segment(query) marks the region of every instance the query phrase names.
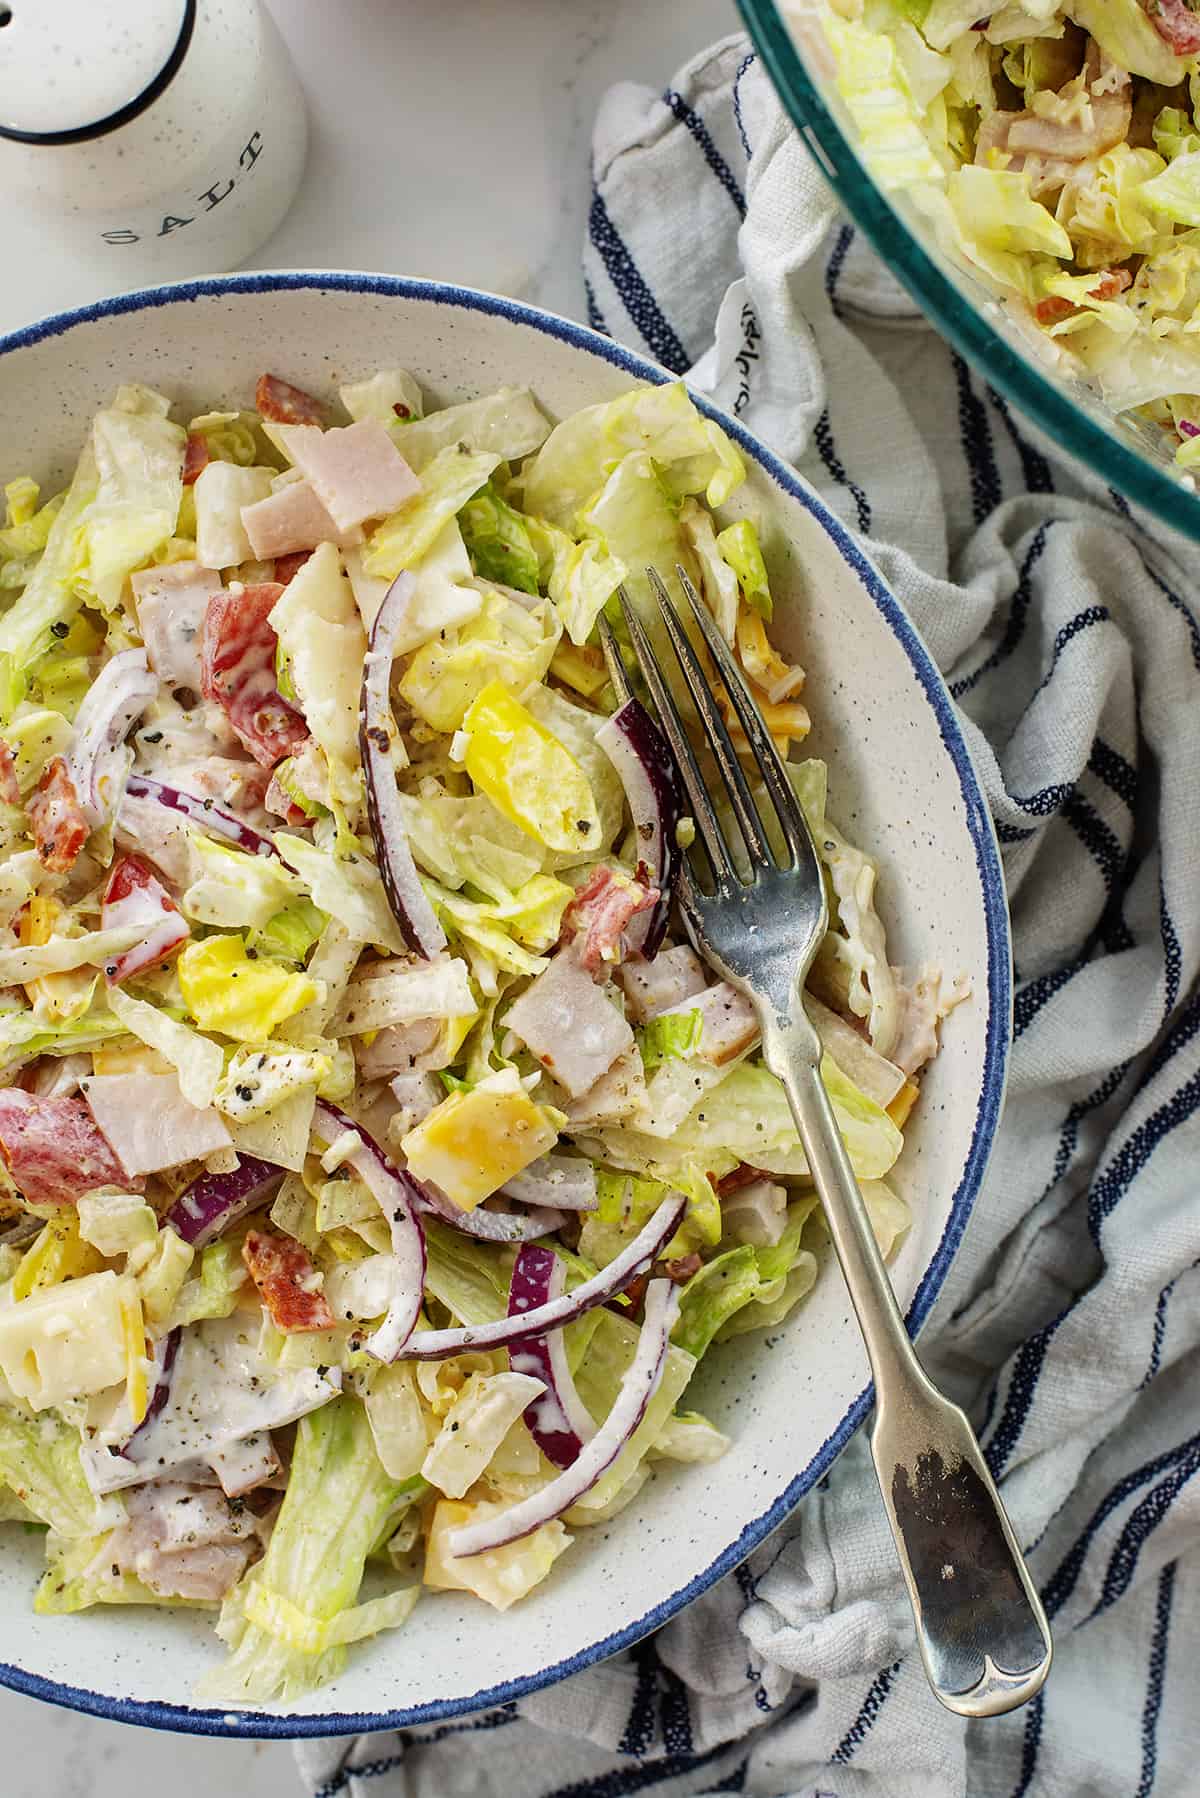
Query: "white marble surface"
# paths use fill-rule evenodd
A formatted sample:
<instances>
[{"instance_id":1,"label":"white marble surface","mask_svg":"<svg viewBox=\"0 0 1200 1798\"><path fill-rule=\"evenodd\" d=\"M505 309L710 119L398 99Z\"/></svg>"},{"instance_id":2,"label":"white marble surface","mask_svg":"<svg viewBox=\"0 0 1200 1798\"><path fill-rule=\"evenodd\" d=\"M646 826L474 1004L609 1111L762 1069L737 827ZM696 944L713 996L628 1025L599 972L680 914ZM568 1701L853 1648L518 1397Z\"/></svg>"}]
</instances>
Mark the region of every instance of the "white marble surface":
<instances>
[{"instance_id":1,"label":"white marble surface","mask_svg":"<svg viewBox=\"0 0 1200 1798\"><path fill-rule=\"evenodd\" d=\"M458 280L581 316L583 300L579 258L589 196L588 145L597 102L608 84L624 77L662 84L692 52L738 26L731 0L464 0L424 6L413 0L270 0L311 96L313 139L304 185L285 224L254 260L254 266L359 268ZM178 1738L79 1716L0 1690L0 1739L4 1744L3 1798L128 1798L129 1792L166 1792L173 1798L208 1798L230 1791L252 1798L294 1798L299 1789L289 1750L283 1745ZM0 330L97 295L56 267L52 251L17 257L10 236L0 297Z\"/></svg>"}]
</instances>

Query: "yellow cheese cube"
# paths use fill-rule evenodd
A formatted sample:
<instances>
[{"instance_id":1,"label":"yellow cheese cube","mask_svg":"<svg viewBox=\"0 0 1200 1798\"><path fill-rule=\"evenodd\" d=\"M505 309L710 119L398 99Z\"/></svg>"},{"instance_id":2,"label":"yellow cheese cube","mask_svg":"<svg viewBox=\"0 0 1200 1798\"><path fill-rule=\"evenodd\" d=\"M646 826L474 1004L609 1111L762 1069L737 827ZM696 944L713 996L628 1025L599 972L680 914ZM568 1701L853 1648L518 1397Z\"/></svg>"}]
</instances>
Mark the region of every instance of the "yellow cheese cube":
<instances>
[{"instance_id":1,"label":"yellow cheese cube","mask_svg":"<svg viewBox=\"0 0 1200 1798\"><path fill-rule=\"evenodd\" d=\"M0 1310L0 1371L15 1395L39 1411L61 1403L68 1398L98 1392L127 1379L127 1349L132 1318L140 1319L140 1304L133 1280L104 1270L40 1290Z\"/></svg>"},{"instance_id":2,"label":"yellow cheese cube","mask_svg":"<svg viewBox=\"0 0 1200 1798\"><path fill-rule=\"evenodd\" d=\"M452 1093L401 1141L410 1171L418 1179L432 1182L463 1211L469 1211L557 1143L557 1130L523 1090L499 1091L482 1086L472 1091Z\"/></svg>"}]
</instances>

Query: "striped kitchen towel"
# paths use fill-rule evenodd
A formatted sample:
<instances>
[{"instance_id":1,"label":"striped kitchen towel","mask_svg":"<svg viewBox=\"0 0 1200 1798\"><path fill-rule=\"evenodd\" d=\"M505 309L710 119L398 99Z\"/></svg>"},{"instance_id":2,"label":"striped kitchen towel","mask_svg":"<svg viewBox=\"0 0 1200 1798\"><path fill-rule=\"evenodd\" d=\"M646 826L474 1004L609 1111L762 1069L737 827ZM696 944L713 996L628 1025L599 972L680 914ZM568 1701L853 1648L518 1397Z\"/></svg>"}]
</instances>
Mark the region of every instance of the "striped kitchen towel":
<instances>
[{"instance_id":1,"label":"striped kitchen towel","mask_svg":"<svg viewBox=\"0 0 1200 1798\"><path fill-rule=\"evenodd\" d=\"M971 1408L1054 1622L1057 1660L1044 1696L1010 1718L966 1725L938 1707L926 1688L862 1438L754 1559L640 1648L547 1691L460 1723L300 1749L303 1772L318 1798L611 1798L733 1792L820 1798L1129 1798L1200 1790L1200 1154L1200 590L1195 550L1151 526L1101 483L1068 465L932 332L837 210L743 40L728 40L687 67L663 96L625 85L607 96L597 128L586 286L591 323L692 378L791 460L863 541L922 631L961 709L1002 841L1013 916L1017 979L1011 1088L997 1150L967 1238L923 1340L934 1373Z\"/></svg>"}]
</instances>

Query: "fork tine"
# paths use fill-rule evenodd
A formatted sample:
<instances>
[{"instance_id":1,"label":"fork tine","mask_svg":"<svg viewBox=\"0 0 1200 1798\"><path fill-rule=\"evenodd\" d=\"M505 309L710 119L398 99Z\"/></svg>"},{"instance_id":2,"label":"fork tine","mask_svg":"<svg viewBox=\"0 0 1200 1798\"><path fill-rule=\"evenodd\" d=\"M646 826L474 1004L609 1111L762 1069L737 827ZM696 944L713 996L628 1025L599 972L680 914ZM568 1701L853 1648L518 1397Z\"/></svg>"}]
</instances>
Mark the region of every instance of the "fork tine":
<instances>
[{"instance_id":1,"label":"fork tine","mask_svg":"<svg viewBox=\"0 0 1200 1798\"><path fill-rule=\"evenodd\" d=\"M706 731L708 743L722 777L752 860L762 863L772 858L757 810L726 725L715 702L710 685L657 570L646 568L647 576L655 593L692 699Z\"/></svg>"},{"instance_id":2,"label":"fork tine","mask_svg":"<svg viewBox=\"0 0 1200 1798\"><path fill-rule=\"evenodd\" d=\"M597 618L598 632L610 679L619 702L624 705L633 695L628 675L615 634L607 618L601 612Z\"/></svg>"},{"instance_id":3,"label":"fork tine","mask_svg":"<svg viewBox=\"0 0 1200 1798\"><path fill-rule=\"evenodd\" d=\"M770 795L794 863L815 853L808 825L787 775L783 760L768 731L742 672L683 568L677 567L678 576L709 651L718 669Z\"/></svg>"},{"instance_id":4,"label":"fork tine","mask_svg":"<svg viewBox=\"0 0 1200 1798\"><path fill-rule=\"evenodd\" d=\"M686 733L684 726L647 634L623 586L617 591L632 643L671 750L687 791L695 823L718 885L736 881L738 877L706 787L703 775Z\"/></svg>"}]
</instances>

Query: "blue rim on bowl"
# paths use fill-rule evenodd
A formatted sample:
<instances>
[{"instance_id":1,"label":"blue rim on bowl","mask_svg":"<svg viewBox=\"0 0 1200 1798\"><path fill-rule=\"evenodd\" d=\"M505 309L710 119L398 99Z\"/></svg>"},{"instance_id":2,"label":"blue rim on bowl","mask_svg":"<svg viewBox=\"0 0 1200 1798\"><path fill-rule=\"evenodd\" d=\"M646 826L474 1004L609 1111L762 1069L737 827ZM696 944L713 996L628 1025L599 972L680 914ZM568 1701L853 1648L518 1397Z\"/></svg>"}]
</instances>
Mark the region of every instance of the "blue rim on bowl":
<instances>
[{"instance_id":1,"label":"blue rim on bowl","mask_svg":"<svg viewBox=\"0 0 1200 1798\"><path fill-rule=\"evenodd\" d=\"M779 487L816 518L858 576L903 649L931 707L957 775L979 878L988 944L988 1009L983 1077L968 1157L944 1230L908 1310L908 1327L915 1334L933 1306L962 1239L990 1156L1004 1096L1012 1012L1011 957L1007 906L999 852L989 812L949 695L924 644L882 578L842 525L784 463L750 435L736 420L694 395L700 408L716 420ZM0 1661L0 1686L110 1720L202 1735L286 1739L343 1735L407 1727L493 1708L580 1671L646 1637L746 1558L826 1472L866 1415L873 1397L869 1384L848 1407L839 1424L782 1493L717 1558L665 1601L585 1650L530 1675L449 1700L394 1711L303 1715L237 1712L119 1698L69 1685ZM589 328L524 304L463 287L382 275L306 271L234 274L145 289L46 318L0 338L0 358L91 321L229 292L261 293L293 289L369 293L488 313L544 333L611 363L636 379L660 384L674 378L667 371Z\"/></svg>"},{"instance_id":2,"label":"blue rim on bowl","mask_svg":"<svg viewBox=\"0 0 1200 1798\"><path fill-rule=\"evenodd\" d=\"M1113 433L1122 427L1091 415L1002 336L938 266L871 177L810 75L774 0L737 0L738 8L782 102L809 149L846 208L880 256L936 327L998 391L1025 412L1058 446L1080 460L1121 495L1141 505L1170 527L1200 541L1200 498L1169 472L1169 456L1161 467Z\"/></svg>"}]
</instances>

